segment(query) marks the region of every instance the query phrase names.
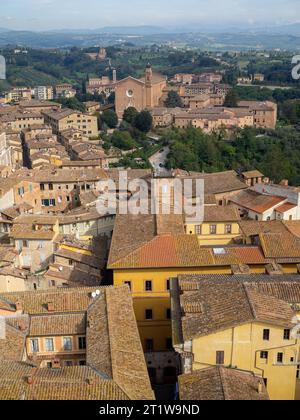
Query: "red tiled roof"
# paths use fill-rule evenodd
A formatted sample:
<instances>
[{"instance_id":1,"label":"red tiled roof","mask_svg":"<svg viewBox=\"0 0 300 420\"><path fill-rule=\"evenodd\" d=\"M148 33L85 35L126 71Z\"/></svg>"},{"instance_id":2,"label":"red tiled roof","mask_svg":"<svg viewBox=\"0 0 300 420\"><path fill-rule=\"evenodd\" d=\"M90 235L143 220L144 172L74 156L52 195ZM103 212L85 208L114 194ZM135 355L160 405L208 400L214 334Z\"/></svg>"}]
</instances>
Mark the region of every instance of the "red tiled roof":
<instances>
[{"instance_id":1,"label":"red tiled roof","mask_svg":"<svg viewBox=\"0 0 300 420\"><path fill-rule=\"evenodd\" d=\"M169 267L205 266L214 264L214 260L210 250L204 248L200 248L197 236L195 235L162 235L156 237L148 243L138 249L130 254L111 265L111 268L134 268Z\"/></svg>"},{"instance_id":2,"label":"red tiled roof","mask_svg":"<svg viewBox=\"0 0 300 420\"><path fill-rule=\"evenodd\" d=\"M297 205L290 203L286 203L276 208L276 212L283 213L284 213L292 209L297 207Z\"/></svg>"},{"instance_id":3,"label":"red tiled roof","mask_svg":"<svg viewBox=\"0 0 300 420\"><path fill-rule=\"evenodd\" d=\"M240 263L247 264L262 264L266 263L266 260L261 249L258 247L238 247L234 248L230 248L230 252L235 255L238 259Z\"/></svg>"},{"instance_id":4,"label":"red tiled roof","mask_svg":"<svg viewBox=\"0 0 300 420\"><path fill-rule=\"evenodd\" d=\"M235 196L230 199L231 202L239 206L253 211L257 213L261 214L270 209L284 202L285 200L284 198L276 196L272 196L260 194L253 191L248 190L242 192Z\"/></svg>"}]
</instances>

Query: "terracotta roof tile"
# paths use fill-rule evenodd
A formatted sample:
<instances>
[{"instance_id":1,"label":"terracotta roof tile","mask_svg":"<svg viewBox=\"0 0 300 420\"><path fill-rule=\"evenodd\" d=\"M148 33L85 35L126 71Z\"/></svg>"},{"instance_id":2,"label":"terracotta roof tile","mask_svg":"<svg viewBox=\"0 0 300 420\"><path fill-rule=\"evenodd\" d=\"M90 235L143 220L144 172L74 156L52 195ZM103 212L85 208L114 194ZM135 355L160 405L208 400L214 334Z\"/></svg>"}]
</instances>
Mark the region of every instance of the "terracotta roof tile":
<instances>
[{"instance_id":1,"label":"terracotta roof tile","mask_svg":"<svg viewBox=\"0 0 300 420\"><path fill-rule=\"evenodd\" d=\"M300 239L293 235L288 232L284 233L264 233L260 234L260 240L263 251L266 258L295 258L300 259Z\"/></svg>"},{"instance_id":2,"label":"terracotta roof tile","mask_svg":"<svg viewBox=\"0 0 300 420\"><path fill-rule=\"evenodd\" d=\"M114 381L105 379L88 367L67 367L60 369L37 369L28 364L20 363L0 362L0 399L5 400L109 400L128 400L127 396ZM27 377L32 377L32 385L27 383Z\"/></svg>"},{"instance_id":3,"label":"terracotta roof tile","mask_svg":"<svg viewBox=\"0 0 300 420\"><path fill-rule=\"evenodd\" d=\"M70 335L76 335L85 334L86 330L86 312L76 314L54 315L31 316L30 321L30 327L29 332L30 336L47 336Z\"/></svg>"},{"instance_id":4,"label":"terracotta roof tile","mask_svg":"<svg viewBox=\"0 0 300 420\"><path fill-rule=\"evenodd\" d=\"M239 222L239 224L241 231L246 237L251 236L256 236L262 233L284 233L288 230L287 229L285 225L285 222L275 220L273 221L261 221L247 220L243 220ZM299 224L299 235L300 233L300 222Z\"/></svg>"},{"instance_id":5,"label":"terracotta roof tile","mask_svg":"<svg viewBox=\"0 0 300 420\"><path fill-rule=\"evenodd\" d=\"M253 211L257 213L261 214L274 207L284 202L287 199L280 197L260 194L250 190L246 190L248 191L243 191L236 195L230 198L230 201L236 205Z\"/></svg>"},{"instance_id":6,"label":"terracotta roof tile","mask_svg":"<svg viewBox=\"0 0 300 420\"><path fill-rule=\"evenodd\" d=\"M235 370L222 367L212 367L210 368L196 371L190 374L183 375L179 377L179 382L180 400L253 400L269 400L268 394L265 387L263 380L252 373ZM259 394L259 385L262 385L262 392Z\"/></svg>"},{"instance_id":7,"label":"terracotta roof tile","mask_svg":"<svg viewBox=\"0 0 300 420\"><path fill-rule=\"evenodd\" d=\"M225 281L216 279L213 281L208 277L199 279L197 283L197 290L185 292L179 296L180 288L173 294L172 301L172 306L174 309L174 319L172 320L173 330L173 336L176 343L192 339L251 322L262 322L269 323L273 325L284 326L288 328L292 327L292 320L295 314L289 303L276 297L262 293L250 287L245 283L232 276L232 278ZM189 302L197 302L201 310L198 312L187 310Z\"/></svg>"},{"instance_id":8,"label":"terracotta roof tile","mask_svg":"<svg viewBox=\"0 0 300 420\"><path fill-rule=\"evenodd\" d=\"M111 268L135 268L141 267L145 268L158 267L185 267L214 265L214 260L210 249L200 248L197 236L195 235L162 235L156 237L149 242L119 261L112 265Z\"/></svg>"}]
</instances>

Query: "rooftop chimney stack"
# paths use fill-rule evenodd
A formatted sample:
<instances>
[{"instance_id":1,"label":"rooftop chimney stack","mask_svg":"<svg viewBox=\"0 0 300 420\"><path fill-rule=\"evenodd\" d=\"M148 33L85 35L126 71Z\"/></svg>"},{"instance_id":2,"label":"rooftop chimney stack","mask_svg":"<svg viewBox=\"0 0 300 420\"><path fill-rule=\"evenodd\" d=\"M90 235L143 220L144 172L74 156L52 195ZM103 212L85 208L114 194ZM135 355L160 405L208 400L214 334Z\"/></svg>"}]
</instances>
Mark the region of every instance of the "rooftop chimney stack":
<instances>
[{"instance_id":1,"label":"rooftop chimney stack","mask_svg":"<svg viewBox=\"0 0 300 420\"><path fill-rule=\"evenodd\" d=\"M52 302L47 302L47 308L48 312L54 312L54 303Z\"/></svg>"},{"instance_id":2,"label":"rooftop chimney stack","mask_svg":"<svg viewBox=\"0 0 300 420\"><path fill-rule=\"evenodd\" d=\"M33 383L33 376L31 375L29 375L26 380L28 385L32 385Z\"/></svg>"},{"instance_id":3,"label":"rooftop chimney stack","mask_svg":"<svg viewBox=\"0 0 300 420\"><path fill-rule=\"evenodd\" d=\"M22 303L19 301L18 300L15 304L16 310L18 312L22 312L23 310Z\"/></svg>"},{"instance_id":4,"label":"rooftop chimney stack","mask_svg":"<svg viewBox=\"0 0 300 420\"><path fill-rule=\"evenodd\" d=\"M52 368L55 369L60 369L61 367L61 363L59 359L54 359L52 362Z\"/></svg>"}]
</instances>

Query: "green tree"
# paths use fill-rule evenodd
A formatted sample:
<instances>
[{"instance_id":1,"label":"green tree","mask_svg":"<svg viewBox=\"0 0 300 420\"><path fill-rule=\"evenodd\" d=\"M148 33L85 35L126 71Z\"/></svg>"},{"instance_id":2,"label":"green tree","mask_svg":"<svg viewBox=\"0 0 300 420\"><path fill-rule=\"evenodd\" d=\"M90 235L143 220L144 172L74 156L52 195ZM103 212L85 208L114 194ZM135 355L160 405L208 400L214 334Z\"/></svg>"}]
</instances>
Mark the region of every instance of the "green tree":
<instances>
[{"instance_id":1,"label":"green tree","mask_svg":"<svg viewBox=\"0 0 300 420\"><path fill-rule=\"evenodd\" d=\"M116 127L118 124L118 119L117 115L114 111L110 110L105 110L101 116L101 122L106 124L109 128L116 128Z\"/></svg>"},{"instance_id":2,"label":"green tree","mask_svg":"<svg viewBox=\"0 0 300 420\"><path fill-rule=\"evenodd\" d=\"M280 116L285 119L292 124L296 124L299 122L300 112L300 101L298 100L288 100L290 101L285 101L280 107Z\"/></svg>"},{"instance_id":3,"label":"green tree","mask_svg":"<svg viewBox=\"0 0 300 420\"><path fill-rule=\"evenodd\" d=\"M148 111L141 111L136 117L134 123L134 127L141 131L141 132L145 133L149 132L152 126L153 120L151 113Z\"/></svg>"},{"instance_id":4,"label":"green tree","mask_svg":"<svg viewBox=\"0 0 300 420\"><path fill-rule=\"evenodd\" d=\"M165 102L166 107L170 108L183 107L184 105L182 100L178 93L175 91L170 91Z\"/></svg>"},{"instance_id":5,"label":"green tree","mask_svg":"<svg viewBox=\"0 0 300 420\"><path fill-rule=\"evenodd\" d=\"M123 116L123 120L132 125L134 122L138 114L138 111L133 107L128 107L124 112Z\"/></svg>"},{"instance_id":6,"label":"green tree","mask_svg":"<svg viewBox=\"0 0 300 420\"><path fill-rule=\"evenodd\" d=\"M58 102L62 104L63 108L68 108L82 112L86 112L86 110L85 105L81 102L75 97L71 98L60 98L55 100L55 102Z\"/></svg>"},{"instance_id":7,"label":"green tree","mask_svg":"<svg viewBox=\"0 0 300 420\"><path fill-rule=\"evenodd\" d=\"M125 131L126 132L115 131L111 137L110 141L113 146L118 148L122 150L130 150L137 147L136 143L132 137L131 137L130 133Z\"/></svg>"},{"instance_id":8,"label":"green tree","mask_svg":"<svg viewBox=\"0 0 300 420\"><path fill-rule=\"evenodd\" d=\"M225 107L228 107L233 108L238 106L238 101L239 99L237 94L235 90L233 89L231 90L230 90L226 96L224 104Z\"/></svg>"}]
</instances>

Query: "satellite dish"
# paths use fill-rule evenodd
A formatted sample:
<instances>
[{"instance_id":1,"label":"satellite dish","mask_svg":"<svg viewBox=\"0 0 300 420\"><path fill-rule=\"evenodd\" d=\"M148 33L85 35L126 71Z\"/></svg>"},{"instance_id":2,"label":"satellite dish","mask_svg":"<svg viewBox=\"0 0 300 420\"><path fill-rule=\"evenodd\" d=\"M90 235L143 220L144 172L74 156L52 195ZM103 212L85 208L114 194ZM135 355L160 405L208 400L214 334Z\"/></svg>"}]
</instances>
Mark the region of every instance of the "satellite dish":
<instances>
[{"instance_id":1,"label":"satellite dish","mask_svg":"<svg viewBox=\"0 0 300 420\"><path fill-rule=\"evenodd\" d=\"M101 293L100 290L97 290L96 293L97 296L100 296Z\"/></svg>"},{"instance_id":2,"label":"satellite dish","mask_svg":"<svg viewBox=\"0 0 300 420\"><path fill-rule=\"evenodd\" d=\"M61 265L59 268L60 273L61 272L63 271L63 267Z\"/></svg>"},{"instance_id":3,"label":"satellite dish","mask_svg":"<svg viewBox=\"0 0 300 420\"><path fill-rule=\"evenodd\" d=\"M94 298L95 299L97 295L96 294L94 291L92 294L92 298Z\"/></svg>"}]
</instances>

